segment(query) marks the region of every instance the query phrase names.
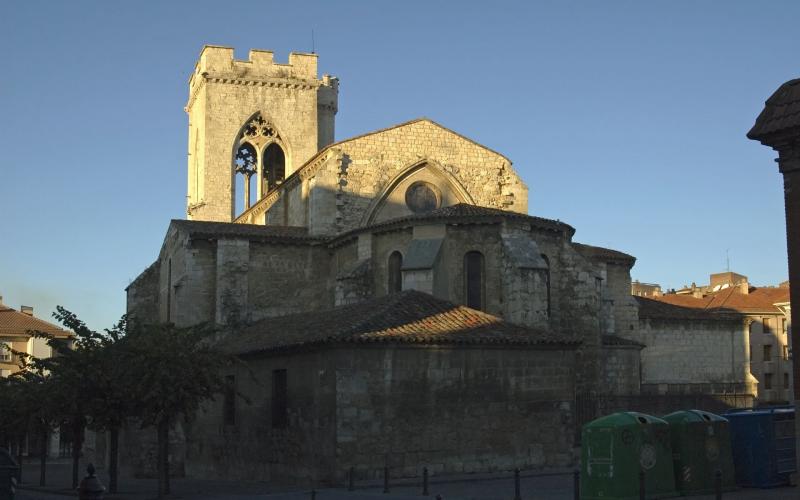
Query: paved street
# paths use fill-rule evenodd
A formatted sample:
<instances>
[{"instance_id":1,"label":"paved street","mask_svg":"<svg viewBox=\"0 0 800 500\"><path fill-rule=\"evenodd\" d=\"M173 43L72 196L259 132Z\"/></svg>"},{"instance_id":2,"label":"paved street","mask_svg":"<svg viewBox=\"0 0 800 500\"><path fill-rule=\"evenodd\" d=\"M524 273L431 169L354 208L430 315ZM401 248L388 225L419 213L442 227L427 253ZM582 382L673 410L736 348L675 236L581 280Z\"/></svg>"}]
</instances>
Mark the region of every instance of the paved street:
<instances>
[{"instance_id":1,"label":"paved street","mask_svg":"<svg viewBox=\"0 0 800 500\"><path fill-rule=\"evenodd\" d=\"M444 500L511 500L514 496L513 478L510 474L476 476L463 476L451 478L432 478L429 497L422 496L419 483L411 482L391 486L389 494L382 494L382 484L371 483L357 485L356 491L350 492L345 489L321 489L316 492L316 500L390 500L435 499L438 494ZM219 500L229 498L240 500L299 500L312 498L309 490L287 492L271 487L268 483L199 480L187 479L173 479L174 498L206 500ZM573 500L572 476L568 471L547 474L523 475L521 479L521 491L523 500ZM52 486L43 491L27 483L18 491L17 500L62 500L68 496L77 496L72 492L60 486L69 484L70 465L63 462L50 465L48 473ZM788 487L766 490L747 489L723 494L724 500L800 500L800 490ZM156 485L154 480L125 480L120 482L120 493L106 498L122 500L142 500L155 498ZM34 480L39 477L36 465L26 464L24 471L27 479ZM682 497L694 500L713 500L713 495ZM103 483L107 484L105 473L100 470L99 475Z\"/></svg>"}]
</instances>

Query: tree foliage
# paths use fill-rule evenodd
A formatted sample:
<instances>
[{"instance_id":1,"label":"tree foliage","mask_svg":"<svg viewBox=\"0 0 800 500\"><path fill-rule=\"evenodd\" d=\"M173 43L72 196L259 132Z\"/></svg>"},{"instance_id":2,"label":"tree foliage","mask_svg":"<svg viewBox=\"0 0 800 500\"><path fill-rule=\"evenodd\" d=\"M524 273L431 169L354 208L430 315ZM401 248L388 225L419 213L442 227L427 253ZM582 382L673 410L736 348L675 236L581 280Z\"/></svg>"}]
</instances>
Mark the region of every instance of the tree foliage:
<instances>
[{"instance_id":1,"label":"tree foliage","mask_svg":"<svg viewBox=\"0 0 800 500\"><path fill-rule=\"evenodd\" d=\"M129 323L125 316L114 326L101 332L93 331L73 313L59 306L53 316L74 334L68 341L44 332L32 332L35 336L46 338L54 354L49 358L39 358L17 351L21 371L0 382L0 398L11 403L0 405L0 436L7 440L19 438L20 433L50 428L61 422L69 422L77 440L73 452L73 488L77 483L77 462L81 449L80 437L85 426L98 430L112 431L112 485L116 485L116 443L119 430L131 418L135 418L142 427L157 427L159 446L159 494L168 493L168 434L170 426L180 417L190 418L199 410L201 403L225 389L221 370L231 359L214 348L210 329L202 327L180 328L172 324L146 325Z\"/></svg>"}]
</instances>

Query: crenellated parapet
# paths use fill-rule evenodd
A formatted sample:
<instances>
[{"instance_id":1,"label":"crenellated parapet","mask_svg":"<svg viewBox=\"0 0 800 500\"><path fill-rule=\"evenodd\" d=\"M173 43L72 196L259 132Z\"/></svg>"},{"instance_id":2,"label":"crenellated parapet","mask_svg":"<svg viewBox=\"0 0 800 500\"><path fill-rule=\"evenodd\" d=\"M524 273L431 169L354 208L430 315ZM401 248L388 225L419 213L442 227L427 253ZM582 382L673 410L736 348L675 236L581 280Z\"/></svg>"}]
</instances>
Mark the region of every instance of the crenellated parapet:
<instances>
[{"instance_id":1,"label":"crenellated parapet","mask_svg":"<svg viewBox=\"0 0 800 500\"><path fill-rule=\"evenodd\" d=\"M290 78L302 81L321 82L317 80L317 55L304 53L289 53L288 64L275 63L274 58L274 51L250 49L248 60L235 60L233 47L228 47L205 45L201 53L190 80L190 86L194 85L200 75L247 80L282 79Z\"/></svg>"}]
</instances>

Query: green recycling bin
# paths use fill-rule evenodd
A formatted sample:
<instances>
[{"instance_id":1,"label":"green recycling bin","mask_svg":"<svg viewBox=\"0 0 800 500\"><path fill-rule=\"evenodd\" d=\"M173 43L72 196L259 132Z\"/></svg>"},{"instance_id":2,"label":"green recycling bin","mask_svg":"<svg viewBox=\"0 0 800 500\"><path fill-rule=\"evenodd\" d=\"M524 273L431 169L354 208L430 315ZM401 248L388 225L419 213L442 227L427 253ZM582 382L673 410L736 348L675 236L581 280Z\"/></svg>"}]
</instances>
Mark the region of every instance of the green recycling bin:
<instances>
[{"instance_id":1,"label":"green recycling bin","mask_svg":"<svg viewBox=\"0 0 800 500\"><path fill-rule=\"evenodd\" d=\"M582 448L580 486L581 500L639 500L640 472L644 472L645 497L649 499L676 496L669 426L666 421L649 415L633 412L620 412L597 419L585 425L582 430Z\"/></svg>"},{"instance_id":2,"label":"green recycling bin","mask_svg":"<svg viewBox=\"0 0 800 500\"><path fill-rule=\"evenodd\" d=\"M661 418L669 423L674 464L675 482L678 491L683 495L694 495L715 492L715 474L718 469L722 475L722 489L728 491L736 489L734 468L728 420L720 416L700 410L675 411Z\"/></svg>"}]
</instances>

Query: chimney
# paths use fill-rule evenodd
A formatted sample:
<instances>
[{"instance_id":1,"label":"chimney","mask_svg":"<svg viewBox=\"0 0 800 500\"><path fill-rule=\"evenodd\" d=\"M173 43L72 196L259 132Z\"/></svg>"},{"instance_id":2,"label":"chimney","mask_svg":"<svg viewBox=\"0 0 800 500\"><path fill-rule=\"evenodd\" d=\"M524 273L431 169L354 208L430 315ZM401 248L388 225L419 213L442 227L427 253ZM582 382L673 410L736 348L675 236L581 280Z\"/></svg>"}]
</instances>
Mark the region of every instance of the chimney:
<instances>
[{"instance_id":1,"label":"chimney","mask_svg":"<svg viewBox=\"0 0 800 500\"><path fill-rule=\"evenodd\" d=\"M27 306L23 305L20 307L20 311L24 314L31 316L33 316L33 307L31 306Z\"/></svg>"},{"instance_id":2,"label":"chimney","mask_svg":"<svg viewBox=\"0 0 800 500\"><path fill-rule=\"evenodd\" d=\"M749 294L749 286L750 288L749 282L746 280L738 284L740 293L745 294Z\"/></svg>"}]
</instances>

